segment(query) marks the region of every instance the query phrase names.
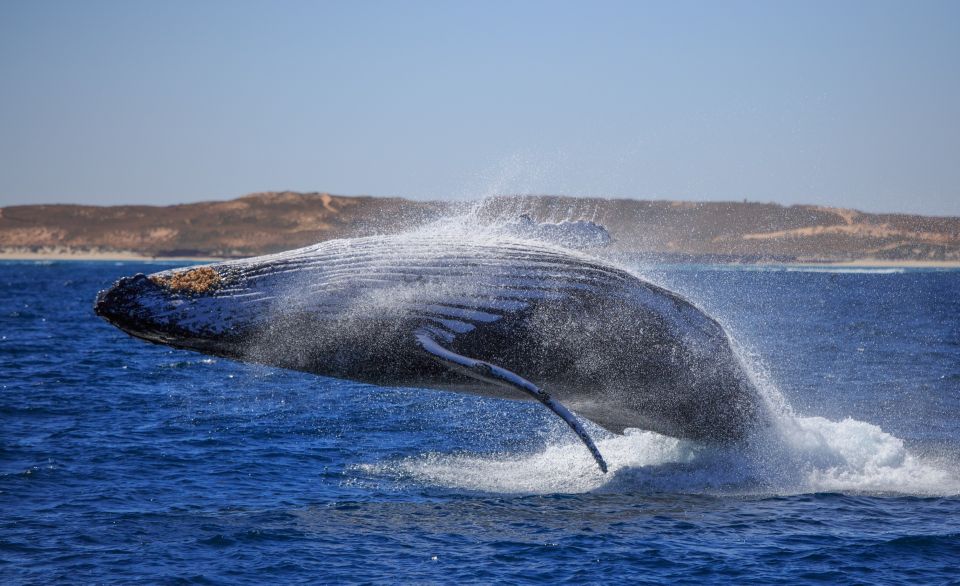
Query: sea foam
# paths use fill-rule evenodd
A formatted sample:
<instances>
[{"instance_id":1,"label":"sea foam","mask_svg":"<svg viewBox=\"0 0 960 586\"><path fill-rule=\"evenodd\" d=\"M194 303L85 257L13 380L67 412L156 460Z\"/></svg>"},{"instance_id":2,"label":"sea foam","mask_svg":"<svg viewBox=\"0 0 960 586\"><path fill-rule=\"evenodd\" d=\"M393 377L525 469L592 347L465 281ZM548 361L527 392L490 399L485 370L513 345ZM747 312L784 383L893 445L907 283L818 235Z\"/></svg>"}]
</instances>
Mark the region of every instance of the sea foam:
<instances>
[{"instance_id":1,"label":"sea foam","mask_svg":"<svg viewBox=\"0 0 960 586\"><path fill-rule=\"evenodd\" d=\"M669 492L707 494L784 495L827 492L924 495L960 495L960 480L947 464L909 453L903 441L872 424L852 419L833 421L819 417L792 417L745 444L717 446L669 437L649 431L629 430L622 436L609 435L596 442L611 468L607 474L601 474L589 454L578 441L558 438L533 454L442 455L434 454L357 467L362 473L391 476L429 485L482 492L536 494L599 492Z\"/></svg>"}]
</instances>

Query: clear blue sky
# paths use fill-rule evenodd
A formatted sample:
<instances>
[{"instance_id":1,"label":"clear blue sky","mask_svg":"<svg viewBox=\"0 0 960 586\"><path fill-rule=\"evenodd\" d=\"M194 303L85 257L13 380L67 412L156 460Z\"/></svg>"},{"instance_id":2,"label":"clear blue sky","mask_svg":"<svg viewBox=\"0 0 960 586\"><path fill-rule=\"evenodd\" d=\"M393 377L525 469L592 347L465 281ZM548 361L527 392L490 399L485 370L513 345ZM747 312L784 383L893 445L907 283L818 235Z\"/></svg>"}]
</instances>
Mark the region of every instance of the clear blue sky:
<instances>
[{"instance_id":1,"label":"clear blue sky","mask_svg":"<svg viewBox=\"0 0 960 586\"><path fill-rule=\"evenodd\" d=\"M868 210L960 215L960 2L523 2L411 2L70 1L0 0L0 205L47 202L160 204L232 197L255 191L285 189L430 198L468 198L494 193L541 193L670 199L767 201L838 205Z\"/></svg>"}]
</instances>

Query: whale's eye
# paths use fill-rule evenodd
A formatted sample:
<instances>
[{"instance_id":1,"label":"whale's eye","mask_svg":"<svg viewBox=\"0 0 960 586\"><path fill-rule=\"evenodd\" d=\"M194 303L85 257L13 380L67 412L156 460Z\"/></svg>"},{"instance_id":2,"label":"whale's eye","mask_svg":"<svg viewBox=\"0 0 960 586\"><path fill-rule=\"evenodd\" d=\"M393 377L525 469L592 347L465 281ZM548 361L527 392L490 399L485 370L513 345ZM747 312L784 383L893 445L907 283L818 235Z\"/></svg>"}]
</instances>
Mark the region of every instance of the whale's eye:
<instances>
[{"instance_id":1,"label":"whale's eye","mask_svg":"<svg viewBox=\"0 0 960 586\"><path fill-rule=\"evenodd\" d=\"M223 280L217 271L210 267L197 268L161 276L152 276L151 280L156 284L164 287L174 292L187 293L206 293L217 289L223 284Z\"/></svg>"}]
</instances>

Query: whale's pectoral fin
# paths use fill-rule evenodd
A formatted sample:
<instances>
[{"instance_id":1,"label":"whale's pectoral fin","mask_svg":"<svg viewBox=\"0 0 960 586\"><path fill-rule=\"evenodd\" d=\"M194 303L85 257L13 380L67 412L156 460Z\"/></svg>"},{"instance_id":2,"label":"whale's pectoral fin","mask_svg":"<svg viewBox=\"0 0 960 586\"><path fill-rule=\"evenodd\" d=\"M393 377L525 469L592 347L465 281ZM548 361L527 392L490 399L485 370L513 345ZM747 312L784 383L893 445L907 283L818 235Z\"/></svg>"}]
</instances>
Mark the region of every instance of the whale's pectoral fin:
<instances>
[{"instance_id":1,"label":"whale's pectoral fin","mask_svg":"<svg viewBox=\"0 0 960 586\"><path fill-rule=\"evenodd\" d=\"M607 465L591 437L575 415L544 391L529 381L511 371L483 361L470 358L456 353L440 345L428 331L418 330L414 335L417 344L436 361L458 372L482 381L519 390L532 396L560 417L579 437L590 451L601 470L607 473Z\"/></svg>"}]
</instances>

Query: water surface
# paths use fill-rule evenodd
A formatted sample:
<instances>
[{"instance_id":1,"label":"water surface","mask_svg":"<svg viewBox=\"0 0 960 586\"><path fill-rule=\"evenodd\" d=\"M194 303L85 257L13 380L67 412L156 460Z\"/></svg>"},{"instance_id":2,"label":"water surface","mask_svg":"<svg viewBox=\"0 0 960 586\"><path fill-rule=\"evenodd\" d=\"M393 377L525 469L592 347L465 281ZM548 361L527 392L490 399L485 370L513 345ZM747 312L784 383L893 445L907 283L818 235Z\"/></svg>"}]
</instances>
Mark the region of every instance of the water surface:
<instances>
[{"instance_id":1,"label":"water surface","mask_svg":"<svg viewBox=\"0 0 960 586\"><path fill-rule=\"evenodd\" d=\"M95 292L121 276L172 265L100 262L5 262L0 271L0 583L101 582L249 583L392 582L636 583L641 582L794 582L942 583L955 581L960 555L960 271L671 266L638 268L648 278L683 293L726 325L765 392L790 412L771 435L748 448L723 450L638 431L617 437L594 429L612 472L601 475L587 452L563 424L537 405L414 389L382 388L226 361L133 340L92 315Z\"/></svg>"}]
</instances>

